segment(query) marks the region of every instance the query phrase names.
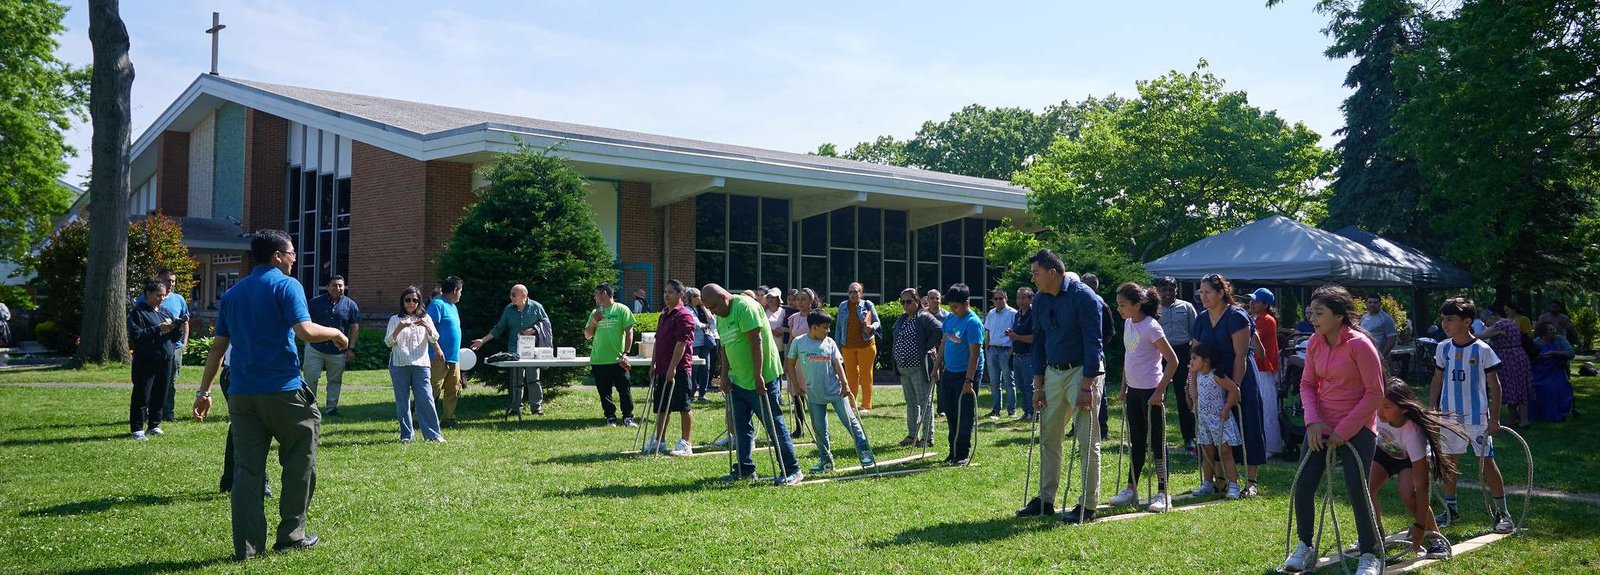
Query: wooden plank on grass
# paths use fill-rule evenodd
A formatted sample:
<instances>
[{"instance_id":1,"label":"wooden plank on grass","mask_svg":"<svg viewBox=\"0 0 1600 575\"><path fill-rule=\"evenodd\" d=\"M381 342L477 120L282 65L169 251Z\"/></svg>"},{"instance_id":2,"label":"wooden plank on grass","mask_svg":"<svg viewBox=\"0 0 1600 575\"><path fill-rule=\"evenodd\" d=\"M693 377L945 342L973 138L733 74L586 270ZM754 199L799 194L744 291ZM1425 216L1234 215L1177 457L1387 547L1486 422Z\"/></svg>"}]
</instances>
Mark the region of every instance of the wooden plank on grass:
<instances>
[{"instance_id":1,"label":"wooden plank on grass","mask_svg":"<svg viewBox=\"0 0 1600 575\"><path fill-rule=\"evenodd\" d=\"M889 460L880 460L876 462L878 468L912 462L929 457L936 456L938 452L927 452L929 453L915 455ZM859 471L867 468L857 465L857 466L836 469L832 472L841 474Z\"/></svg>"},{"instance_id":2,"label":"wooden plank on grass","mask_svg":"<svg viewBox=\"0 0 1600 575\"><path fill-rule=\"evenodd\" d=\"M724 455L730 451L734 451L731 449L723 448L706 451L701 451L697 449L694 453L683 457L695 457L709 455ZM760 451L764 451L772 448L772 446L758 446L753 449L752 453ZM797 448L803 446L814 445L810 442L793 444ZM639 453L635 450L634 454Z\"/></svg>"},{"instance_id":3,"label":"wooden plank on grass","mask_svg":"<svg viewBox=\"0 0 1600 575\"><path fill-rule=\"evenodd\" d=\"M1482 548L1490 544L1510 536L1510 534L1489 533L1452 545L1452 557L1456 557ZM1397 574L1404 573L1439 563L1445 560L1437 559L1427 559L1419 557L1408 560L1391 564L1384 570L1386 574Z\"/></svg>"}]
</instances>

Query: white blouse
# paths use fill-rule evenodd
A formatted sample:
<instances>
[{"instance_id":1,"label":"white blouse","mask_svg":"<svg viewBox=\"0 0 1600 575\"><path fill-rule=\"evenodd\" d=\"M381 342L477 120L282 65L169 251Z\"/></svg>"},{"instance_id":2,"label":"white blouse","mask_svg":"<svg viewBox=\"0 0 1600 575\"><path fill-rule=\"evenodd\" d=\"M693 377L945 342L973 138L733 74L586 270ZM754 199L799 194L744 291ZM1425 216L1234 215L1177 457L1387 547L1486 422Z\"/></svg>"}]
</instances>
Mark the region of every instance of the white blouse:
<instances>
[{"instance_id":1,"label":"white blouse","mask_svg":"<svg viewBox=\"0 0 1600 575\"><path fill-rule=\"evenodd\" d=\"M427 315L416 317L408 317L397 314L389 319L384 338L385 344L391 348L389 365L394 366L419 366L426 367L431 365L431 352L433 345L439 341L439 334L432 321ZM409 320L416 322L402 329L396 335L396 330L402 320Z\"/></svg>"}]
</instances>

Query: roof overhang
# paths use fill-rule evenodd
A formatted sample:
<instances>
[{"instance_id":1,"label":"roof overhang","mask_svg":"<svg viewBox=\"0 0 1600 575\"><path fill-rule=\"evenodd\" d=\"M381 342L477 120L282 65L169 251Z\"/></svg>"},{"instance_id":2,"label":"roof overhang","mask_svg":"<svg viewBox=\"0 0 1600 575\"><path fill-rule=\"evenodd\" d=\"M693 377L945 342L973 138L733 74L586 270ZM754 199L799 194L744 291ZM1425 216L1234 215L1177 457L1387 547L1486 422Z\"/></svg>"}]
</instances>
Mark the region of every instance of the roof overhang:
<instances>
[{"instance_id":1,"label":"roof overhang","mask_svg":"<svg viewBox=\"0 0 1600 575\"><path fill-rule=\"evenodd\" d=\"M1026 189L998 182L990 185L926 177L877 171L869 163L857 168L776 160L723 151L703 150L486 122L425 135L327 108L215 76L201 75L132 144L135 183L155 173L157 140L163 131L189 129L227 101L340 135L421 161L474 159L514 149L520 142L539 149L552 149L554 153L578 163L662 172L680 178L715 178L915 199L935 204L988 206L995 213L1022 214L1027 206Z\"/></svg>"}]
</instances>

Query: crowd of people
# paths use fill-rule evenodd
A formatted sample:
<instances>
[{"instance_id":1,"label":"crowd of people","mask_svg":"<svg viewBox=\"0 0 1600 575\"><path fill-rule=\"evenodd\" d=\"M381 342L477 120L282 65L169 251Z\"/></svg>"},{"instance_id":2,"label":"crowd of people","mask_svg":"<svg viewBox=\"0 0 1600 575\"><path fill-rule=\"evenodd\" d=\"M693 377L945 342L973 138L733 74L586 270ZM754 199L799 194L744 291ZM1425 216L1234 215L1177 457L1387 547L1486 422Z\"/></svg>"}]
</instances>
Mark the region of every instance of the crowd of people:
<instances>
[{"instance_id":1,"label":"crowd of people","mask_svg":"<svg viewBox=\"0 0 1600 575\"><path fill-rule=\"evenodd\" d=\"M973 459L979 389L987 382L991 419L1007 416L1036 427L1040 457L1036 493L1015 515L1089 524L1101 513L1101 445L1106 439L1106 345L1120 334L1124 350L1118 396L1130 464L1106 505L1170 510L1166 437L1168 389L1173 391L1183 445L1201 460L1201 482L1192 493L1236 499L1259 496L1258 467L1284 447L1276 429L1279 367L1274 293L1261 288L1241 307L1228 280L1213 273L1198 282L1198 308L1178 297L1176 280L1119 284L1110 303L1047 249L1030 257L1031 286L1016 289L1016 309L1003 289L988 292L989 311L980 315L968 285L900 292L890 354L905 401L906 434L899 447L932 447L937 417L944 416L945 463L964 467ZM1409 537L1421 555L1447 554L1430 534L1461 516L1456 497L1456 458L1469 449L1486 461L1485 478L1493 499L1492 530L1514 530L1492 448L1502 406L1526 405L1531 391L1564 383L1570 323L1556 306L1540 319L1528 355L1520 342L1499 341L1524 332L1514 305L1482 317L1472 300L1451 298L1440 309L1442 333L1426 404L1408 385L1385 374L1384 351L1394 345L1393 322L1369 299L1364 314L1344 288L1327 285L1310 297L1304 366L1298 387L1305 418L1305 451L1291 493L1299 543L1282 564L1284 571L1306 570L1314 561L1315 495L1327 466L1341 464L1357 521L1361 573L1374 572L1383 554L1375 496L1392 478L1413 521ZM811 289L763 288L736 293L715 283L692 289L673 279L665 284L649 370L651 420L643 452L692 455L693 405L715 389L725 396L724 425L736 456L723 482L754 479L757 426L774 452L775 484L794 485L805 480L793 441L809 426L819 451L812 475L834 470L828 410L850 435L863 468L877 462L859 417L870 412L882 318L860 284L852 284L833 314ZM231 416L222 490L233 494L235 558L252 558L267 547L262 498L272 496L264 475L268 445L277 440L284 469L275 549L305 548L319 541L304 526L316 474L316 444L323 415L337 415L342 374L351 361L362 318L337 275L309 303L294 278L295 247L282 231L261 230L251 235L252 272L224 295L192 413L203 420L219 373ZM401 441L445 442L443 430L455 426L460 377L462 279L449 277L426 302L421 288L405 288L384 332ZM138 440L160 434L187 328L187 310L167 273L149 282L127 320L134 358L130 427ZM600 284L582 334L592 342L591 367L605 424L635 427L629 359L643 293L634 293L634 308L616 301L612 285ZM467 346L475 351L491 340L550 336L550 315L517 284L493 329ZM513 370L509 411L544 412L537 376ZM1431 477L1443 483L1445 510L1431 510ZM1080 489L1072 508L1057 514L1056 500L1062 490ZM1081 469L1082 485L1061 485L1063 464ZM1137 490L1152 466L1155 494L1142 502ZM329 378L326 400L317 401L322 374ZM672 414L680 416L677 435L667 435ZM1075 460L1064 458L1069 431Z\"/></svg>"}]
</instances>

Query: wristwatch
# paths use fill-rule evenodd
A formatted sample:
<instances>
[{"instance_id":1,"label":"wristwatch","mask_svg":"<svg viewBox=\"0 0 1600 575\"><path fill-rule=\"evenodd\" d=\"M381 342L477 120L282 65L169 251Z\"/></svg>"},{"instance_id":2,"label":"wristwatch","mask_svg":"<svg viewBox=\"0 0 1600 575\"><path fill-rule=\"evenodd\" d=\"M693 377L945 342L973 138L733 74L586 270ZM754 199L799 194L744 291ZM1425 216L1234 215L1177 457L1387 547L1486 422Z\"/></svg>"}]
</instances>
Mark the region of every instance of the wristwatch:
<instances>
[{"instance_id":1,"label":"wristwatch","mask_svg":"<svg viewBox=\"0 0 1600 575\"><path fill-rule=\"evenodd\" d=\"M212 394L208 391L202 391L198 390L194 393L196 398L210 398Z\"/></svg>"}]
</instances>

